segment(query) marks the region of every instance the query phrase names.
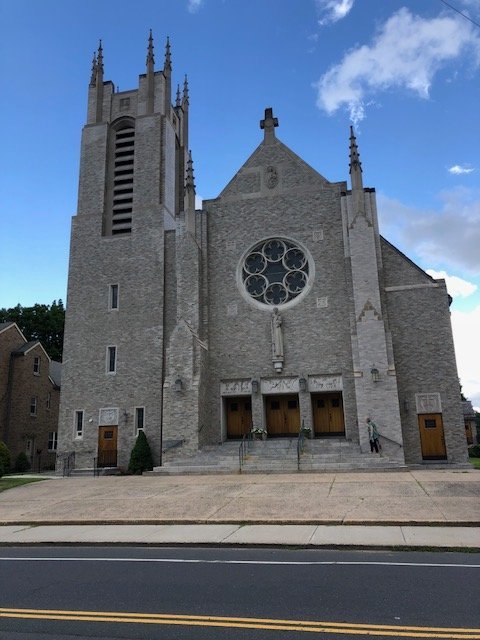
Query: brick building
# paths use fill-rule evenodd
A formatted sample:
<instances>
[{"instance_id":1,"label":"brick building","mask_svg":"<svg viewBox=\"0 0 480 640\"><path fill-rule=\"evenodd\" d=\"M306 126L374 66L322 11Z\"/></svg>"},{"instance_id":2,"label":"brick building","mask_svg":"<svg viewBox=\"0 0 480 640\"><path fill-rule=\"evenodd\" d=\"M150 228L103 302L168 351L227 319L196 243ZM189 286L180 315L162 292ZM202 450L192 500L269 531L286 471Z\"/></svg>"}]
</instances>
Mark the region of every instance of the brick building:
<instances>
[{"instance_id":1,"label":"brick building","mask_svg":"<svg viewBox=\"0 0 480 640\"><path fill-rule=\"evenodd\" d=\"M241 437L253 426L267 431L269 438L296 437L302 424L317 438L347 441L360 452L370 451L365 420L370 414L380 426L386 459L399 465L437 460L460 464L466 460L465 432L445 281L433 279L379 234L375 189L365 188L357 143L352 129L349 144L349 181L330 182L276 138L277 120L268 108L260 124L264 139L217 198L204 201L202 210L195 210L195 188L188 146L189 95L186 81L172 106L170 48L168 42L162 71L154 71L153 42L149 40L146 73L140 76L138 89L115 93L113 83L103 79L103 50L94 59L81 152L78 212L73 218L64 350L64 374L59 428L61 452L75 451L77 466L90 466L98 454L105 464L126 465L139 428L146 432L157 464L195 453L202 447Z\"/></svg>"},{"instance_id":2,"label":"brick building","mask_svg":"<svg viewBox=\"0 0 480 640\"><path fill-rule=\"evenodd\" d=\"M12 322L0 323L0 440L4 441L10 450L12 468L19 453L25 451L33 470L54 469L56 457L60 392L60 384L61 364L51 360L39 341L28 342L16 324Z\"/></svg>"}]
</instances>

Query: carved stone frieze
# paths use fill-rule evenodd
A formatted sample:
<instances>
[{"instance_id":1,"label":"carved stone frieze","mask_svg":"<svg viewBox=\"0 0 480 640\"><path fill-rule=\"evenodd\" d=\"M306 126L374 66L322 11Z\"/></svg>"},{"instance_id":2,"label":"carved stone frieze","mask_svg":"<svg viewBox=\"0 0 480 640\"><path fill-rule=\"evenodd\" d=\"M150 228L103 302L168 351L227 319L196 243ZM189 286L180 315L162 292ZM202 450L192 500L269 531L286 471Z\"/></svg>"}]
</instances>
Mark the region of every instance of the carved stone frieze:
<instances>
[{"instance_id":1,"label":"carved stone frieze","mask_svg":"<svg viewBox=\"0 0 480 640\"><path fill-rule=\"evenodd\" d=\"M118 425L119 422L118 417L118 408L100 408L99 411L99 426L109 426Z\"/></svg>"},{"instance_id":2,"label":"carved stone frieze","mask_svg":"<svg viewBox=\"0 0 480 640\"><path fill-rule=\"evenodd\" d=\"M221 396L242 395L251 395L252 391L251 379L235 379L231 380L222 381L220 385Z\"/></svg>"},{"instance_id":3,"label":"carved stone frieze","mask_svg":"<svg viewBox=\"0 0 480 640\"><path fill-rule=\"evenodd\" d=\"M442 411L441 400L440 393L416 393L415 396L416 404L416 408L417 414L432 413L441 413Z\"/></svg>"},{"instance_id":4,"label":"carved stone frieze","mask_svg":"<svg viewBox=\"0 0 480 640\"><path fill-rule=\"evenodd\" d=\"M292 392L296 393L299 392L299 379L291 377L292 378L267 378L261 380L261 392L264 394L268 394L283 393Z\"/></svg>"},{"instance_id":5,"label":"carved stone frieze","mask_svg":"<svg viewBox=\"0 0 480 640\"><path fill-rule=\"evenodd\" d=\"M341 375L316 375L308 377L308 388L310 392L316 392L339 391L343 390L343 381Z\"/></svg>"}]
</instances>

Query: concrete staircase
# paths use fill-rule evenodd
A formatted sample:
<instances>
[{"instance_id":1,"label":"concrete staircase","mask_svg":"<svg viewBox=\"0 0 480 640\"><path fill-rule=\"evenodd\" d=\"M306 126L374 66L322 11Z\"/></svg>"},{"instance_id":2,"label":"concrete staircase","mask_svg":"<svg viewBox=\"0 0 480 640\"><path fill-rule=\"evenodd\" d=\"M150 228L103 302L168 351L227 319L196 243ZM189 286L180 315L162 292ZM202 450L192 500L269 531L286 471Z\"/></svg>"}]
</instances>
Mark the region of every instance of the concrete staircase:
<instances>
[{"instance_id":1,"label":"concrete staircase","mask_svg":"<svg viewBox=\"0 0 480 640\"><path fill-rule=\"evenodd\" d=\"M297 446L297 438L280 438L254 441L252 442L243 461L241 473L284 473L338 471L359 471L398 469L405 466L395 460L390 459L384 454L361 453L359 446L344 439L305 439L304 450L300 458L300 469L298 469ZM170 461L148 473L158 475L207 474L227 474L238 473L240 469L239 458L240 441L228 441L220 445L205 447L194 457Z\"/></svg>"}]
</instances>

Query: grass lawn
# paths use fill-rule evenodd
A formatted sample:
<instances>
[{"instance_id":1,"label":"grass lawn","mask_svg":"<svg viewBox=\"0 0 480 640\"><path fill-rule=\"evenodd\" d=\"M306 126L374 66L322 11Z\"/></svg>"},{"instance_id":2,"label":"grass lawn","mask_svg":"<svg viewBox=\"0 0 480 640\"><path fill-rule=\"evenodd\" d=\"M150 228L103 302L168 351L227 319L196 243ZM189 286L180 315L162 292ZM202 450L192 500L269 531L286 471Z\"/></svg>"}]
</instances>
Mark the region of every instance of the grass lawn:
<instances>
[{"instance_id":1,"label":"grass lawn","mask_svg":"<svg viewBox=\"0 0 480 640\"><path fill-rule=\"evenodd\" d=\"M19 486L30 483L44 480L44 478L31 478L13 477L8 476L0 478L0 492Z\"/></svg>"},{"instance_id":2,"label":"grass lawn","mask_svg":"<svg viewBox=\"0 0 480 640\"><path fill-rule=\"evenodd\" d=\"M480 458L469 458L470 463L475 467L475 468L480 470Z\"/></svg>"}]
</instances>

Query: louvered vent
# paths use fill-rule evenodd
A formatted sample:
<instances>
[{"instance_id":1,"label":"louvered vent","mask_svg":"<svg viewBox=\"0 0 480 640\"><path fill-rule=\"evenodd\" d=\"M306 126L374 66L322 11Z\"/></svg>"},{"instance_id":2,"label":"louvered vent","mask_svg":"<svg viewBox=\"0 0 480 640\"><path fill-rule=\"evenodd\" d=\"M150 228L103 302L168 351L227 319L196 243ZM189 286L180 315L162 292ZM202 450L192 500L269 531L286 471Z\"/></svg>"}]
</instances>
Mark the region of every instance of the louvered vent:
<instances>
[{"instance_id":1,"label":"louvered vent","mask_svg":"<svg viewBox=\"0 0 480 640\"><path fill-rule=\"evenodd\" d=\"M113 189L112 208L112 235L131 233L132 225L133 187L135 130L132 126L118 130L115 135L114 152Z\"/></svg>"}]
</instances>

